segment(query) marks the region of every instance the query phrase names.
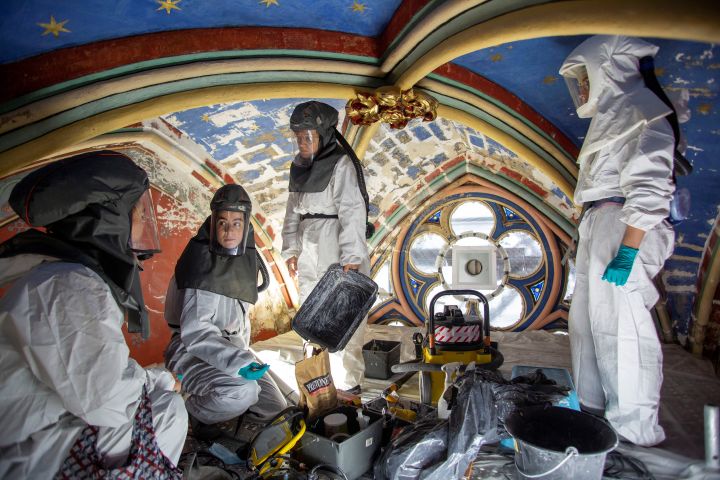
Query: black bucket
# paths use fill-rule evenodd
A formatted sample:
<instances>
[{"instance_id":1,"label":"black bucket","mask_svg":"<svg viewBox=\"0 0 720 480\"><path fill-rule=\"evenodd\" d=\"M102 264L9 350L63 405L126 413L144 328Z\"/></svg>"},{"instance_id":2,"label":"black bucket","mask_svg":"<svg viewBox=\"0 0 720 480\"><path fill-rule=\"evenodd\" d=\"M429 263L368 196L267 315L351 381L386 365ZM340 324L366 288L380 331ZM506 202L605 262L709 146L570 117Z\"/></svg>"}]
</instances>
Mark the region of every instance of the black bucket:
<instances>
[{"instance_id":1,"label":"black bucket","mask_svg":"<svg viewBox=\"0 0 720 480\"><path fill-rule=\"evenodd\" d=\"M589 480L602 478L606 454L618 446L618 437L614 430L603 420L592 415L560 407L545 407L541 406L522 409L510 415L505 422L506 429L514 437L516 445L515 462L519 479L530 478L540 478L546 480L579 479Z\"/></svg>"}]
</instances>

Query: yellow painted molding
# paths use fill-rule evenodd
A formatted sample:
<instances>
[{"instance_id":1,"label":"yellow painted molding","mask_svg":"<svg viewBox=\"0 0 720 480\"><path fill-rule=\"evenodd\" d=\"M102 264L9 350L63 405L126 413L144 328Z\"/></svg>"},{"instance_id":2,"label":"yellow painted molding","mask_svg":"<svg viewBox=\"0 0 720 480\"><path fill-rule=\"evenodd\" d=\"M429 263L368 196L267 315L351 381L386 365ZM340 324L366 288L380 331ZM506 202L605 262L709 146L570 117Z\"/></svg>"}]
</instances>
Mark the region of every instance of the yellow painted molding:
<instances>
[{"instance_id":1,"label":"yellow painted molding","mask_svg":"<svg viewBox=\"0 0 720 480\"><path fill-rule=\"evenodd\" d=\"M383 73L388 73L423 40L441 26L464 12L481 4L488 0L447 0L433 10L431 15L425 17L410 31L401 40L386 57L380 68Z\"/></svg>"},{"instance_id":2,"label":"yellow painted molding","mask_svg":"<svg viewBox=\"0 0 720 480\"><path fill-rule=\"evenodd\" d=\"M379 121L374 124L360 128L359 132L356 136L355 141L353 148L355 152L359 159L363 160L368 147L371 140L375 135L379 129L381 124Z\"/></svg>"},{"instance_id":3,"label":"yellow painted molding","mask_svg":"<svg viewBox=\"0 0 720 480\"><path fill-rule=\"evenodd\" d=\"M460 110L442 105L438 107L438 116L459 122L471 127L506 147L522 158L545 175L569 198L573 198L574 188L555 168L550 165L541 157L514 138L508 134L472 115Z\"/></svg>"},{"instance_id":4,"label":"yellow painted molding","mask_svg":"<svg viewBox=\"0 0 720 480\"><path fill-rule=\"evenodd\" d=\"M48 133L38 138L0 153L0 177L10 174L40 159L53 155L57 152L89 139L143 120L174 112L212 104L272 98L296 98L319 97L348 99L354 95L356 90L353 86L322 83L287 82L289 83L266 83L235 85L212 87L165 95L91 116Z\"/></svg>"},{"instance_id":5,"label":"yellow painted molding","mask_svg":"<svg viewBox=\"0 0 720 480\"><path fill-rule=\"evenodd\" d=\"M419 82L417 86L430 90L430 93L435 92L460 100L485 112L498 119L512 128L552 156L576 179L579 171L576 161L526 124L506 111L485 100L471 93L443 83L425 78Z\"/></svg>"},{"instance_id":6,"label":"yellow painted molding","mask_svg":"<svg viewBox=\"0 0 720 480\"><path fill-rule=\"evenodd\" d=\"M544 37L602 34L627 34L631 31L633 36L662 38L713 43L720 43L720 9L716 0L702 0L687 2L678 2L674 0L576 0L549 3L530 7L503 15L473 26L443 41L420 58L406 71L402 73L395 84L404 90L410 88L438 67L463 55L483 49L511 42Z\"/></svg>"},{"instance_id":7,"label":"yellow painted molding","mask_svg":"<svg viewBox=\"0 0 720 480\"><path fill-rule=\"evenodd\" d=\"M151 86L207 76L215 75L283 70L288 71L338 73L362 76L379 77L383 75L377 67L352 62L297 58L289 58L277 59L243 59L211 61L161 68L100 82L63 93L23 106L15 110L0 115L0 134L28 125L53 115L99 99Z\"/></svg>"},{"instance_id":8,"label":"yellow painted molding","mask_svg":"<svg viewBox=\"0 0 720 480\"><path fill-rule=\"evenodd\" d=\"M711 263L704 277L704 283L701 287L700 295L697 301L697 307L691 340L692 353L698 355L702 355L706 329L709 323L713 305L714 296L720 282L720 248L717 248L712 254Z\"/></svg>"}]
</instances>

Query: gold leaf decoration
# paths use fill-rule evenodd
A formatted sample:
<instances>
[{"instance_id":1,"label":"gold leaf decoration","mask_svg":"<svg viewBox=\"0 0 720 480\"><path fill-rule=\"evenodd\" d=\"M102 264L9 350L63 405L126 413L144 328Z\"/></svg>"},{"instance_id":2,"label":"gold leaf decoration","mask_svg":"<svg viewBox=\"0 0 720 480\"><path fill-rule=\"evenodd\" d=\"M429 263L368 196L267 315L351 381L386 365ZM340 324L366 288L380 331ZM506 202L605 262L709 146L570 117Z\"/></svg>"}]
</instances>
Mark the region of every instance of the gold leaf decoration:
<instances>
[{"instance_id":1,"label":"gold leaf decoration","mask_svg":"<svg viewBox=\"0 0 720 480\"><path fill-rule=\"evenodd\" d=\"M391 128L396 129L404 128L411 119L420 118L424 121L431 121L436 118L438 103L434 98L424 93L416 92L412 89L402 91L396 86L385 86L378 89L373 93L358 92L355 98L349 100L346 105L346 113L350 121L355 125L369 125L378 121L388 123Z\"/></svg>"}]
</instances>

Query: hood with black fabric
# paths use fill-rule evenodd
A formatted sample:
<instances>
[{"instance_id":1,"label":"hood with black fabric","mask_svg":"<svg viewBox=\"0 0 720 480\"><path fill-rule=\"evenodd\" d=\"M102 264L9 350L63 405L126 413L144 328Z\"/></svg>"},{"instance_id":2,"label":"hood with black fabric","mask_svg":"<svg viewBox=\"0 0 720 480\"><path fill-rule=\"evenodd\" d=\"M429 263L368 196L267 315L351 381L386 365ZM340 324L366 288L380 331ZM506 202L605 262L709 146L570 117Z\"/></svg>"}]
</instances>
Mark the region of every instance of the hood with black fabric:
<instances>
[{"instance_id":1,"label":"hood with black fabric","mask_svg":"<svg viewBox=\"0 0 720 480\"><path fill-rule=\"evenodd\" d=\"M209 216L186 247L176 265L175 272L175 280L178 289L191 288L208 291L254 304L258 298L256 252L253 230L250 226L244 255L230 256L214 254L210 249L210 230L211 220Z\"/></svg>"},{"instance_id":2,"label":"hood with black fabric","mask_svg":"<svg viewBox=\"0 0 720 480\"><path fill-rule=\"evenodd\" d=\"M128 314L129 332L141 332L144 339L149 337L149 321L143 298L136 258L129 245L133 207L150 185L146 172L125 155L112 151L98 151L79 155L52 163L27 175L12 190L9 202L14 211L31 226L46 227L48 233L30 230L17 235L0 246L0 257L24 254L39 254L54 257L64 261L83 264L97 273L109 286L117 302Z\"/></svg>"},{"instance_id":3,"label":"hood with black fabric","mask_svg":"<svg viewBox=\"0 0 720 480\"><path fill-rule=\"evenodd\" d=\"M336 128L338 121L338 113L336 109L322 102L311 101L297 105L290 118L290 126L293 131L310 130L316 130L320 138L318 150L309 166L301 166L299 162L293 162L290 171L289 192L323 192L329 183L338 160L346 153L342 146L337 143L336 134Z\"/></svg>"}]
</instances>

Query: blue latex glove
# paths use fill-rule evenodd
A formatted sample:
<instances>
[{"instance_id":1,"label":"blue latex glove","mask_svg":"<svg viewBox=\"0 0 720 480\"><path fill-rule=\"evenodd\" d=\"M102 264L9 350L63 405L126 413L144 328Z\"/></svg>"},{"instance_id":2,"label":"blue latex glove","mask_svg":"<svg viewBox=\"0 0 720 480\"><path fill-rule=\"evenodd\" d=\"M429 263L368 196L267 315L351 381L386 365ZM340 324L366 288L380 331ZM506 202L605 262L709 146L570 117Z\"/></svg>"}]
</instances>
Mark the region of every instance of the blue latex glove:
<instances>
[{"instance_id":1,"label":"blue latex glove","mask_svg":"<svg viewBox=\"0 0 720 480\"><path fill-rule=\"evenodd\" d=\"M621 245L616 256L608 265L602 277L602 279L620 286L625 285L631 272L634 260L639 250L622 244Z\"/></svg>"},{"instance_id":2,"label":"blue latex glove","mask_svg":"<svg viewBox=\"0 0 720 480\"><path fill-rule=\"evenodd\" d=\"M238 371L238 375L239 375L246 379L251 380L259 380L270 368L269 364L260 364L256 362L253 362L248 365L242 368Z\"/></svg>"}]
</instances>

